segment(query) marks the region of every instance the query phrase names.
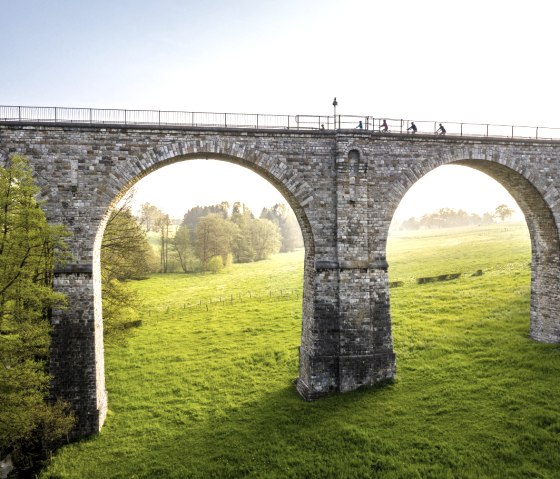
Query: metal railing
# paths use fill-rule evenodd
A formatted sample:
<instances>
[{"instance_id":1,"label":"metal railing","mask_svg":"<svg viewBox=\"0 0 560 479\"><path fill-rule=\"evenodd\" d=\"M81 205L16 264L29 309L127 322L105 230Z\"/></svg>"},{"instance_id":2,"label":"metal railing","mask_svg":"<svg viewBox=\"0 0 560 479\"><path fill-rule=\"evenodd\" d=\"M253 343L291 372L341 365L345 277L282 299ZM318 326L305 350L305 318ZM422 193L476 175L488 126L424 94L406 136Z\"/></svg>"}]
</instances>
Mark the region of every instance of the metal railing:
<instances>
[{"instance_id":1,"label":"metal railing","mask_svg":"<svg viewBox=\"0 0 560 479\"><path fill-rule=\"evenodd\" d=\"M53 123L62 123L116 125L176 126L197 127L246 128L283 129L290 129L297 128L295 116L287 115L269 115L238 113L195 112L175 111L80 108L46 107L12 106L0 106L0 122Z\"/></svg>"},{"instance_id":2,"label":"metal railing","mask_svg":"<svg viewBox=\"0 0 560 479\"><path fill-rule=\"evenodd\" d=\"M281 115L234 113L198 112L154 110L139 110L21 106L0 106L0 123L24 122L29 123L61 123L101 125L193 127L260 129L331 130L349 130L353 129L386 134L406 134L411 120L369 116L345 115L328 116L314 115ZM445 121L413 121L417 127L416 135L433 135L437 133L440 124L444 124L447 136L480 136L485 137L560 140L560 128L451 122ZM382 127L383 121L387 122L387 131Z\"/></svg>"}]
</instances>

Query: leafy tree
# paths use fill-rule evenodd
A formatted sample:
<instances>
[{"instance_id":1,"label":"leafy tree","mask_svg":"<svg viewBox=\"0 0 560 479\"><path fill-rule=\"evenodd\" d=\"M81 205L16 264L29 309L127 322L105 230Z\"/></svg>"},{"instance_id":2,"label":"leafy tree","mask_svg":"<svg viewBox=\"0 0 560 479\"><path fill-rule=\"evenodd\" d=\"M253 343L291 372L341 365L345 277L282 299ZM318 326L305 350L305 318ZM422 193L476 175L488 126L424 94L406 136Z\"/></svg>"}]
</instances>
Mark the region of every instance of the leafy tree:
<instances>
[{"instance_id":1,"label":"leafy tree","mask_svg":"<svg viewBox=\"0 0 560 479\"><path fill-rule=\"evenodd\" d=\"M418 220L416 218L412 217L402 223L401 228L407 230L417 230L420 228L420 224Z\"/></svg>"},{"instance_id":2,"label":"leafy tree","mask_svg":"<svg viewBox=\"0 0 560 479\"><path fill-rule=\"evenodd\" d=\"M182 223L188 227L191 234L191 242L194 243L195 241L196 228L199 220L204 217L210 214L214 214L226 219L228 219L229 203L224 201L219 204L208 206L197 206L191 209L184 215Z\"/></svg>"},{"instance_id":3,"label":"leafy tree","mask_svg":"<svg viewBox=\"0 0 560 479\"><path fill-rule=\"evenodd\" d=\"M500 218L500 221L504 222L507 219L513 215L514 211L513 209L504 204L502 204L495 208L494 216Z\"/></svg>"},{"instance_id":4,"label":"leafy tree","mask_svg":"<svg viewBox=\"0 0 560 479\"><path fill-rule=\"evenodd\" d=\"M182 270L186 273L195 269L195 255L191 244L189 228L185 224L181 224L177 230L173 239L172 244L177 254Z\"/></svg>"},{"instance_id":5,"label":"leafy tree","mask_svg":"<svg viewBox=\"0 0 560 479\"><path fill-rule=\"evenodd\" d=\"M195 246L197 254L203 265L207 266L210 259L215 256L221 256L225 262L228 254L232 252L232 248L236 237L239 233L239 227L231 222L216 214L210 214L200 219L197 224L195 233L196 241Z\"/></svg>"},{"instance_id":6,"label":"leafy tree","mask_svg":"<svg viewBox=\"0 0 560 479\"><path fill-rule=\"evenodd\" d=\"M146 238L146 234L136 220L130 209L131 197L127 197L119 207L112 211L105 229L101 248L102 278L103 282L108 282L114 279L120 280L145 278L147 273L154 271L154 253Z\"/></svg>"},{"instance_id":7,"label":"leafy tree","mask_svg":"<svg viewBox=\"0 0 560 479\"><path fill-rule=\"evenodd\" d=\"M281 243L280 252L289 252L294 250L295 248L303 246L303 240L299 226L293 210L284 204L276 204L270 208L263 208L260 218L269 220L276 224L279 227L281 236Z\"/></svg>"},{"instance_id":8,"label":"leafy tree","mask_svg":"<svg viewBox=\"0 0 560 479\"><path fill-rule=\"evenodd\" d=\"M160 217L160 218L157 224L160 234L160 262L161 272L166 273L168 272L169 260L169 245L170 241L169 232L169 227L171 223L169 215L165 214Z\"/></svg>"},{"instance_id":9,"label":"leafy tree","mask_svg":"<svg viewBox=\"0 0 560 479\"><path fill-rule=\"evenodd\" d=\"M130 207L132 196L128 196L119 207L112 211L104 232L101 249L101 266L104 330L106 337L113 336L115 332L123 330L136 317L138 308L139 298L122 283L129 279L139 279L144 278L146 274L157 269L157 259L146 238L146 234L131 212Z\"/></svg>"},{"instance_id":10,"label":"leafy tree","mask_svg":"<svg viewBox=\"0 0 560 479\"><path fill-rule=\"evenodd\" d=\"M245 204L239 202L235 202L232 208L231 218L230 216L231 221L239 225L241 221L242 222L250 219L254 219L254 216L249 207Z\"/></svg>"},{"instance_id":11,"label":"leafy tree","mask_svg":"<svg viewBox=\"0 0 560 479\"><path fill-rule=\"evenodd\" d=\"M251 221L251 244L252 248L255 253L254 260L257 261L267 259L271 254L278 253L281 243L281 238L279 229L275 224L268 220L264 219L260 219Z\"/></svg>"},{"instance_id":12,"label":"leafy tree","mask_svg":"<svg viewBox=\"0 0 560 479\"><path fill-rule=\"evenodd\" d=\"M49 226L39 204L35 199L38 189L34 183L30 167L24 157L12 156L0 171L0 405L0 453L11 452L18 469L22 471L36 470L49 447L66 435L73 426L74 419L64 403L49 403L48 396L50 377L47 372L51 326L48 320L50 308L63 306L64 296L52 291L53 265L63 261L65 252L64 243L65 232L62 228Z\"/></svg>"},{"instance_id":13,"label":"leafy tree","mask_svg":"<svg viewBox=\"0 0 560 479\"><path fill-rule=\"evenodd\" d=\"M231 217L231 221L237 225L239 229L239 233L236 237L233 246L233 255L236 262L244 263L253 261L255 257L255 251L254 251L251 239L252 233L252 223L255 221L252 213L246 205L235 202L233 208Z\"/></svg>"},{"instance_id":14,"label":"leafy tree","mask_svg":"<svg viewBox=\"0 0 560 479\"><path fill-rule=\"evenodd\" d=\"M494 222L494 218L492 214L488 212L487 212L483 214L481 218L481 223L482 225L486 225L493 224Z\"/></svg>"},{"instance_id":15,"label":"leafy tree","mask_svg":"<svg viewBox=\"0 0 560 479\"><path fill-rule=\"evenodd\" d=\"M160 209L155 206L149 203L145 203L141 205L140 216L140 224L145 227L146 231L156 231L159 229L159 225L161 218L164 214Z\"/></svg>"}]
</instances>

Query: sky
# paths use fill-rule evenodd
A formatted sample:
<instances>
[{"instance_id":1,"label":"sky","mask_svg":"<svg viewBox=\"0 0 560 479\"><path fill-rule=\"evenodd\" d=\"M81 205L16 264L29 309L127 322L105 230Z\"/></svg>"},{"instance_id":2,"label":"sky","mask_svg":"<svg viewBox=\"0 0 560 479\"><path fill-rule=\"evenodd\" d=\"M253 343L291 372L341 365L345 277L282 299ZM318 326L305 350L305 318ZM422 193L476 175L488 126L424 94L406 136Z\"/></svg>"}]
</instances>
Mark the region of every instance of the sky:
<instances>
[{"instance_id":1,"label":"sky","mask_svg":"<svg viewBox=\"0 0 560 479\"><path fill-rule=\"evenodd\" d=\"M70 0L0 0L0 10L3 19L0 37L0 105L22 105L257 113L329 115L332 111L332 98L337 96L339 114L451 122L471 122L560 127L557 62L557 21L560 8L558 1L478 0L469 1L283 0L190 1L186 0L98 0L89 3ZM171 174L192 178L193 185L185 188L184 209L201 202L209 183L198 166L186 173L176 170ZM433 172L441 179L409 203L431 205L438 188L456 182L463 185L467 178L450 167ZM268 197L253 181L254 174L243 169L237 178L242 190L255 190L253 202L276 203L277 192ZM154 185L161 170L146 177L136 188L151 188L155 204L165 209L175 202ZM242 199L222 196L230 171L212 171L217 193L216 202ZM503 192L492 185L484 188L488 195L485 212L503 202ZM486 179L478 172L471 178L477 185ZM451 190L459 198L459 186Z\"/></svg>"}]
</instances>

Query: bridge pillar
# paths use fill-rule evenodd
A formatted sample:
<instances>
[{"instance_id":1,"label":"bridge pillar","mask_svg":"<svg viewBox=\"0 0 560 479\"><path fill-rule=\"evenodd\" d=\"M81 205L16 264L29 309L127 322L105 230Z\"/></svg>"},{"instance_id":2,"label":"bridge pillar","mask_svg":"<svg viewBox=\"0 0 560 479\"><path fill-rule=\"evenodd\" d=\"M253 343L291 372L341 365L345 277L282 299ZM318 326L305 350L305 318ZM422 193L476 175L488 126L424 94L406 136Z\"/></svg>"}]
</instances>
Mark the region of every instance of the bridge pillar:
<instances>
[{"instance_id":1,"label":"bridge pillar","mask_svg":"<svg viewBox=\"0 0 560 479\"><path fill-rule=\"evenodd\" d=\"M339 148L336 161L337 182L336 237L336 260L315 260L314 289L314 316L308 327L304 324L300 354L300 376L298 382L298 390L302 396L311 400L333 391L345 392L394 378L396 373L395 356L393 352L389 303L389 290L386 258L375 254L377 239L375 232L375 209L372 205L371 189L367 179L367 162L357 150Z\"/></svg>"},{"instance_id":2,"label":"bridge pillar","mask_svg":"<svg viewBox=\"0 0 560 479\"><path fill-rule=\"evenodd\" d=\"M533 238L532 245L533 251L531 267L531 299L530 322L530 337L537 341L547 343L560 343L560 321L558 313L560 309L560 297L558 293L558 286L560 282L560 254L558 250L557 231L547 233L546 240ZM535 232L536 228L534 224L528 223L533 237L542 235L541 231Z\"/></svg>"},{"instance_id":3,"label":"bridge pillar","mask_svg":"<svg viewBox=\"0 0 560 479\"><path fill-rule=\"evenodd\" d=\"M95 321L94 288L91 265L69 265L55 270L54 287L56 291L64 293L67 298L67 309L52 310L52 323L53 327L51 343L50 372L53 378L51 385L51 393L52 399L67 401L72 407L76 416L76 424L72 432L74 438L82 437L99 431L105 419L107 408L107 394L105 388L102 331L101 321Z\"/></svg>"}]
</instances>

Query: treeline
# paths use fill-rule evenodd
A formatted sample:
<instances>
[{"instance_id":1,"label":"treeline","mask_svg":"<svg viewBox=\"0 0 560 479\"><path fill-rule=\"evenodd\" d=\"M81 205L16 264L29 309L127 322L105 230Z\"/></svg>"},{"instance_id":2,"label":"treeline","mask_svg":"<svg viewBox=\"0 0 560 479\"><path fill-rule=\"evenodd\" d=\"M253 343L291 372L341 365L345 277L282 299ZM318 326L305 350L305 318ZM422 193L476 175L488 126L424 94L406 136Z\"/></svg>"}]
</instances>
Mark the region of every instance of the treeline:
<instances>
[{"instance_id":1,"label":"treeline","mask_svg":"<svg viewBox=\"0 0 560 479\"><path fill-rule=\"evenodd\" d=\"M228 202L209 206L197 206L188 210L179 225L174 224L170 217L156 207L148 203L142 205L138 221L147 232L155 232L157 239L160 261L159 271L164 273L182 271L186 273L200 271L210 271L217 272L232 263L243 263L263 260L278 252L288 252L304 245L298 223L292 210L284 204L277 204L269 208L263 208L258 219L248 207L240 202L235 202L231 208Z\"/></svg>"},{"instance_id":2,"label":"treeline","mask_svg":"<svg viewBox=\"0 0 560 479\"><path fill-rule=\"evenodd\" d=\"M450 208L442 208L432 213L426 214L419 218L412 217L407 220L402 222L399 229L405 230L433 229L466 226L486 225L493 224L499 221L503 222L514 214L514 210L503 204L497 207L493 212L487 212L482 215L474 213L468 213L461 209L457 210Z\"/></svg>"}]
</instances>

